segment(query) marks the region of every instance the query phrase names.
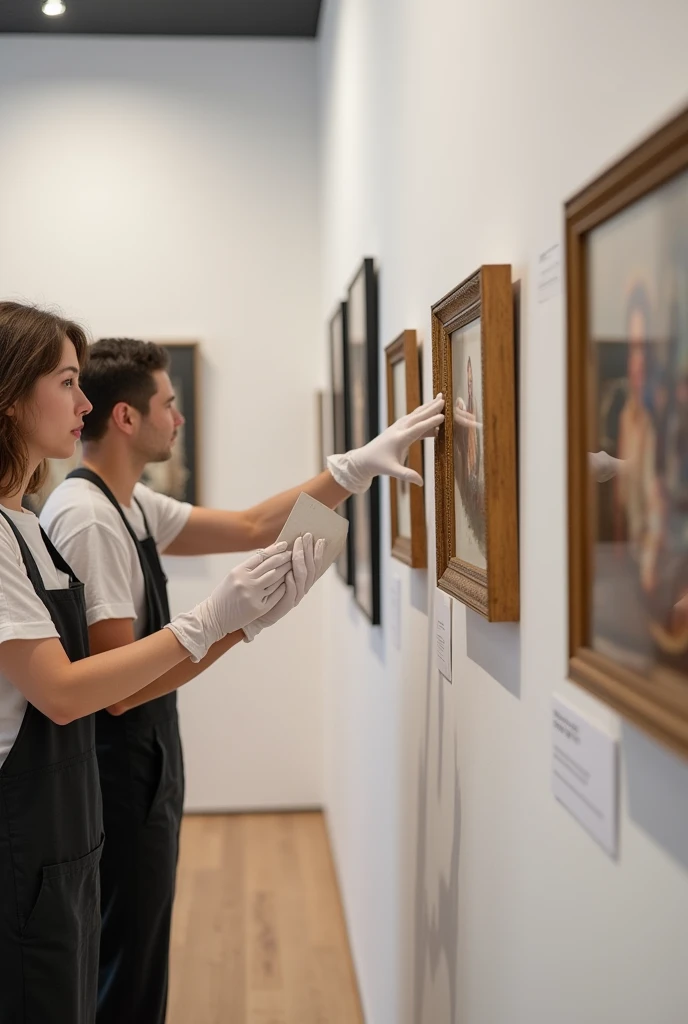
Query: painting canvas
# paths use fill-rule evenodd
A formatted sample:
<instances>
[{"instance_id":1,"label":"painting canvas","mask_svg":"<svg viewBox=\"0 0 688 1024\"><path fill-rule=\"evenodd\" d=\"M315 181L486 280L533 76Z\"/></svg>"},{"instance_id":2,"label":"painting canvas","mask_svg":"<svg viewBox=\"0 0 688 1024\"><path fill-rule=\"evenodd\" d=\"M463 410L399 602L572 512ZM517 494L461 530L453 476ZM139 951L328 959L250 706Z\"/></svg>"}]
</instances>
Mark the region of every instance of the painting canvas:
<instances>
[{"instance_id":1,"label":"painting canvas","mask_svg":"<svg viewBox=\"0 0 688 1024\"><path fill-rule=\"evenodd\" d=\"M332 454L342 454L351 448L350 433L350 413L348 387L347 340L347 303L341 302L329 322L330 349L332 434L333 448ZM337 572L343 581L349 585L353 584L353 532L351 528L353 502L351 498L338 506L336 511L351 523L345 547L336 561Z\"/></svg>"},{"instance_id":2,"label":"painting canvas","mask_svg":"<svg viewBox=\"0 0 688 1024\"><path fill-rule=\"evenodd\" d=\"M161 342L170 355L169 375L176 397L176 404L185 421L178 433L169 461L148 464L141 479L146 485L159 492L195 505L200 504L199 459L199 434L197 393L199 366L199 349L197 343L179 343Z\"/></svg>"},{"instance_id":3,"label":"painting canvas","mask_svg":"<svg viewBox=\"0 0 688 1024\"><path fill-rule=\"evenodd\" d=\"M571 675L660 738L688 754L688 114L687 110L567 204L569 319L569 522Z\"/></svg>"},{"instance_id":4,"label":"painting canvas","mask_svg":"<svg viewBox=\"0 0 688 1024\"><path fill-rule=\"evenodd\" d=\"M356 448L362 446L379 433L378 412L378 372L377 281L372 259L365 259L349 289L347 308L347 348L351 418L351 447ZM379 479L375 478L371 486L365 493L353 496L353 576L355 599L373 624L380 624L380 562Z\"/></svg>"},{"instance_id":5,"label":"painting canvas","mask_svg":"<svg viewBox=\"0 0 688 1024\"><path fill-rule=\"evenodd\" d=\"M483 570L487 569L485 486L485 465L482 418L482 361L480 319L451 333L452 380L453 450L455 529L455 551L456 557Z\"/></svg>"},{"instance_id":6,"label":"painting canvas","mask_svg":"<svg viewBox=\"0 0 688 1024\"><path fill-rule=\"evenodd\" d=\"M411 486L407 481L396 480L397 508L397 532L400 538L411 541ZM393 366L394 421L407 414L406 366L404 360L398 360Z\"/></svg>"}]
</instances>

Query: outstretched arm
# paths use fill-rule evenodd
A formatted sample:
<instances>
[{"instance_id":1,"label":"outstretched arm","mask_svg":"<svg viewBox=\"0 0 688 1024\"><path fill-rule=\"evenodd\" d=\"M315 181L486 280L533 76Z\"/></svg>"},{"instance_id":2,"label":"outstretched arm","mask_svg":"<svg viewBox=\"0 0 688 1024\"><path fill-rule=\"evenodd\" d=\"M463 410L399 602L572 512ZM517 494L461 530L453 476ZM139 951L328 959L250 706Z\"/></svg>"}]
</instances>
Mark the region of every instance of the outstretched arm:
<instances>
[{"instance_id":1,"label":"outstretched arm","mask_svg":"<svg viewBox=\"0 0 688 1024\"><path fill-rule=\"evenodd\" d=\"M444 398L440 396L401 418L361 448L328 458L328 468L316 477L242 512L194 507L185 526L164 553L172 555L197 555L246 550L271 544L280 532L300 493L304 492L331 508L335 508L352 493L361 493L367 490L375 476L386 475L422 485L422 478L404 464L411 444L424 438L434 436L444 419Z\"/></svg>"}]
</instances>

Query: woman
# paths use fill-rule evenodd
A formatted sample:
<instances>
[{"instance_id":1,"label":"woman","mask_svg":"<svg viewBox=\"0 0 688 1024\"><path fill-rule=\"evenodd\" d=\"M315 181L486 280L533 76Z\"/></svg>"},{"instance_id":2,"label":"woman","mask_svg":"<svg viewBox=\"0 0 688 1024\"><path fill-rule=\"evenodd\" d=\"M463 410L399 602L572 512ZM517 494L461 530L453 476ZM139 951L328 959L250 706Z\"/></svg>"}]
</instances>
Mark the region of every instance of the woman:
<instances>
[{"instance_id":1,"label":"woman","mask_svg":"<svg viewBox=\"0 0 688 1024\"><path fill-rule=\"evenodd\" d=\"M103 839L98 774L94 749L93 712L129 697L169 672L169 690L196 674L192 667L185 674L182 661L200 662L214 643L224 650L243 639L242 627L266 615L269 623L293 606L315 578L322 547L305 538L302 553L309 570L298 594L287 545L275 545L237 565L205 601L153 635L115 650L89 658L82 585L40 529L37 518L22 508L22 498L39 488L46 458L70 458L90 405L79 386L79 372L87 353L86 337L78 325L34 308L0 302L0 965L0 1020L5 1024L91 1024L95 1019L99 918L98 866Z\"/></svg>"}]
</instances>

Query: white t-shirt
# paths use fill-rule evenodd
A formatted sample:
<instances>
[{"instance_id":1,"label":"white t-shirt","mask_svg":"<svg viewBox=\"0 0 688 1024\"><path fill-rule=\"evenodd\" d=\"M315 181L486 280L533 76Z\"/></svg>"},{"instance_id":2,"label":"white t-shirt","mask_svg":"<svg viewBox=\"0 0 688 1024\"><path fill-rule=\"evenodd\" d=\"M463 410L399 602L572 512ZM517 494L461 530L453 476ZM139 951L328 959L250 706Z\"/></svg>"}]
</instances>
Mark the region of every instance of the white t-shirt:
<instances>
[{"instance_id":1,"label":"white t-shirt","mask_svg":"<svg viewBox=\"0 0 688 1024\"><path fill-rule=\"evenodd\" d=\"M0 643L14 639L43 639L59 636L47 609L36 593L28 577L18 543L7 521L0 515ZM34 557L46 590L65 589L70 585L68 576L55 568L40 533L39 521L33 513L13 511L0 504L3 511L17 527ZM27 702L24 696L7 678L0 674L0 766L4 762L15 741L25 713Z\"/></svg>"},{"instance_id":2,"label":"white t-shirt","mask_svg":"<svg viewBox=\"0 0 688 1024\"><path fill-rule=\"evenodd\" d=\"M85 586L85 599L88 625L107 619L133 619L135 639L142 637L146 625L144 580L136 548L117 510L98 487L86 480L76 478L63 481L50 495L41 513L41 524L55 546ZM157 492L138 482L132 494L144 511L159 552L163 552L179 534L188 520L192 506ZM122 508L137 537L143 540L147 533L139 506L133 500L131 506Z\"/></svg>"}]
</instances>

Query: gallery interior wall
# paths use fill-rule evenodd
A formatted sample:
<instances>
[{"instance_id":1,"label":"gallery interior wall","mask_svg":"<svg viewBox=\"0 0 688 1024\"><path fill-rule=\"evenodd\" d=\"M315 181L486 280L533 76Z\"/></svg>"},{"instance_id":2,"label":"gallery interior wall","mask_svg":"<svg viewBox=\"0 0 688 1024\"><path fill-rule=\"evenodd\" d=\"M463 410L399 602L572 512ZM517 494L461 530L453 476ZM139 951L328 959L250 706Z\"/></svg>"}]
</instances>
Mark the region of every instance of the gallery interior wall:
<instances>
[{"instance_id":1,"label":"gallery interior wall","mask_svg":"<svg viewBox=\"0 0 688 1024\"><path fill-rule=\"evenodd\" d=\"M424 345L424 396L431 397L430 306L484 262L509 262L520 288L520 526L522 618L519 626L490 626L455 603L453 684L442 682L428 653L429 608L435 581L385 556L383 563L383 630L371 629L338 579L331 579L326 652L326 803L367 1024L648 1024L681 1024L688 1004L688 767L566 681L565 340L563 295L537 303L537 254L563 238L563 201L688 100L688 8L683 0L632 5L616 0L553 4L537 0L458 3L447 0L329 0L321 26L319 65L323 271L321 322L331 313L363 255L379 259L381 349L406 328L417 328ZM613 863L551 796L550 771L552 694L563 696L622 739L620 859ZM435 561L432 445L425 452L430 482L426 495L431 566ZM400 648L395 647L390 590L396 577L402 585ZM383 551L389 551L389 507L384 501Z\"/></svg>"},{"instance_id":2,"label":"gallery interior wall","mask_svg":"<svg viewBox=\"0 0 688 1024\"><path fill-rule=\"evenodd\" d=\"M202 499L205 504L240 509L315 473L314 339L320 336L318 294L316 52L313 42L9 37L0 39L0 292L3 296L57 305L100 335L196 340L202 345ZM187 806L193 809L319 805L322 795L320 604L313 600L295 617L236 649L179 694L187 767ZM178 611L205 596L234 559L225 556L191 561L167 560L173 606Z\"/></svg>"}]
</instances>

